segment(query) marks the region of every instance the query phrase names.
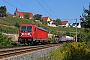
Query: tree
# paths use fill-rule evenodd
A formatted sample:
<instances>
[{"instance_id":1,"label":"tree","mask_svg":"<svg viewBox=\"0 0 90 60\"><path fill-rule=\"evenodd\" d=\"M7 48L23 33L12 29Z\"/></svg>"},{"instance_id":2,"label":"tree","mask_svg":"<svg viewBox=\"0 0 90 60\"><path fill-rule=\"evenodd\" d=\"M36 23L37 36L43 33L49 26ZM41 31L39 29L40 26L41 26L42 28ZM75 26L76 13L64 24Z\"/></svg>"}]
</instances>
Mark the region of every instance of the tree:
<instances>
[{"instance_id":1,"label":"tree","mask_svg":"<svg viewBox=\"0 0 90 60\"><path fill-rule=\"evenodd\" d=\"M27 12L24 16L24 18L29 19L30 18L30 14L28 13Z\"/></svg>"},{"instance_id":2,"label":"tree","mask_svg":"<svg viewBox=\"0 0 90 60\"><path fill-rule=\"evenodd\" d=\"M41 14L35 14L34 16L34 20L40 20L42 16Z\"/></svg>"},{"instance_id":3,"label":"tree","mask_svg":"<svg viewBox=\"0 0 90 60\"><path fill-rule=\"evenodd\" d=\"M89 9L87 9L83 8L84 13L83 13L81 17L80 15L81 25L82 27L86 28L90 28L90 2L89 5Z\"/></svg>"},{"instance_id":4,"label":"tree","mask_svg":"<svg viewBox=\"0 0 90 60\"><path fill-rule=\"evenodd\" d=\"M78 35L77 35L80 41L83 42L89 42L90 40L90 29L86 28L83 30L82 29Z\"/></svg>"},{"instance_id":5,"label":"tree","mask_svg":"<svg viewBox=\"0 0 90 60\"><path fill-rule=\"evenodd\" d=\"M7 16L6 12L7 12L6 6L0 6L0 17L6 17Z\"/></svg>"},{"instance_id":6,"label":"tree","mask_svg":"<svg viewBox=\"0 0 90 60\"><path fill-rule=\"evenodd\" d=\"M56 26L57 25L61 25L61 20L57 18L55 21Z\"/></svg>"}]
</instances>

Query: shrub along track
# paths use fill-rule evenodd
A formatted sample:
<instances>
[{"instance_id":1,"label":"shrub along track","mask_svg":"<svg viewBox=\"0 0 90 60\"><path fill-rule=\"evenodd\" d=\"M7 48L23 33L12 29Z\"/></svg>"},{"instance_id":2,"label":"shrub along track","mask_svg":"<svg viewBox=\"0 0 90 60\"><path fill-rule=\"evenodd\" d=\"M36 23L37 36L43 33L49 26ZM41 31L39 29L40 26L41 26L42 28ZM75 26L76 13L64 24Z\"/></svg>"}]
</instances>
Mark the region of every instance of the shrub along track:
<instances>
[{"instance_id":1,"label":"shrub along track","mask_svg":"<svg viewBox=\"0 0 90 60\"><path fill-rule=\"evenodd\" d=\"M0 48L0 59L9 57L17 55L26 53L35 51L43 49L52 47L61 45L59 44L46 44L48 45L43 45L31 46L23 46L19 47L21 46L13 47Z\"/></svg>"}]
</instances>

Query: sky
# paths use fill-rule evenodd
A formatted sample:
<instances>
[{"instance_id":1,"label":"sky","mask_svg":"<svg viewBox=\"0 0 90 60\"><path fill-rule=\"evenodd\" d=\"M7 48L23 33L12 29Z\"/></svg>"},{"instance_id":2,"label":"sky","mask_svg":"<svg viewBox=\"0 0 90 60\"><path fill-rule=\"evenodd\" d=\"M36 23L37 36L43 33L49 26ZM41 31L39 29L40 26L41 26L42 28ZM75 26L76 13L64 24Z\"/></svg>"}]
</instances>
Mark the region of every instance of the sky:
<instances>
[{"instance_id":1,"label":"sky","mask_svg":"<svg viewBox=\"0 0 90 60\"><path fill-rule=\"evenodd\" d=\"M35 15L36 14L40 14L44 16L48 16L54 20L58 18L62 20L63 22L63 20L67 20L69 24L70 23L74 23L77 21L75 19L77 18L78 22L80 22L79 18L80 20L80 15L82 15L83 11L83 7L87 9L88 9L89 4L90 0L0 0L0 6L6 6L7 10L7 12L12 13L10 14L14 14L14 12L16 9L16 7L19 11L26 12L31 12Z\"/></svg>"}]
</instances>

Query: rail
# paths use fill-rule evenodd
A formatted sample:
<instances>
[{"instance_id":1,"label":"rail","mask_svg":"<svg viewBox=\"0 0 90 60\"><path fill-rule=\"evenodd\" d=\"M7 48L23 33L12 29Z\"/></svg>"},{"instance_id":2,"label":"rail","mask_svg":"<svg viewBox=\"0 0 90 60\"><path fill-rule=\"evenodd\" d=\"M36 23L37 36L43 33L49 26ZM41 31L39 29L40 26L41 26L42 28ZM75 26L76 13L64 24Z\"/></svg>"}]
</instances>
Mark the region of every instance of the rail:
<instances>
[{"instance_id":1,"label":"rail","mask_svg":"<svg viewBox=\"0 0 90 60\"><path fill-rule=\"evenodd\" d=\"M46 45L42 45L34 46L30 46L18 47L14 47L10 48L12 47L8 48L10 47L6 48L1 48L0 51L0 59L9 57L17 55L26 53L35 51L43 49L52 47L61 45L59 44L48 44Z\"/></svg>"}]
</instances>

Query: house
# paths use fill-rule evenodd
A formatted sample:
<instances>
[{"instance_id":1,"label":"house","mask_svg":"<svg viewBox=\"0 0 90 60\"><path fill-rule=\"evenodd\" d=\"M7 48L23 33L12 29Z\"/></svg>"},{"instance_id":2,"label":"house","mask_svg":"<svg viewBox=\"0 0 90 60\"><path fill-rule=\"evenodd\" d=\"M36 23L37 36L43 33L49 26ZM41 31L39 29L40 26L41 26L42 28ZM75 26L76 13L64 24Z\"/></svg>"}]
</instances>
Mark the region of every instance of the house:
<instances>
[{"instance_id":1,"label":"house","mask_svg":"<svg viewBox=\"0 0 90 60\"><path fill-rule=\"evenodd\" d=\"M77 28L81 28L81 24L79 23L77 23ZM73 22L72 27L76 27L76 23L74 23Z\"/></svg>"},{"instance_id":2,"label":"house","mask_svg":"<svg viewBox=\"0 0 90 60\"><path fill-rule=\"evenodd\" d=\"M62 20L62 25L58 25L61 27L69 27L69 25L68 21L64 20L63 22Z\"/></svg>"},{"instance_id":3,"label":"house","mask_svg":"<svg viewBox=\"0 0 90 60\"><path fill-rule=\"evenodd\" d=\"M55 22L51 21L48 23L48 26L57 27L54 23Z\"/></svg>"},{"instance_id":4,"label":"house","mask_svg":"<svg viewBox=\"0 0 90 60\"><path fill-rule=\"evenodd\" d=\"M54 22L50 17L46 16L47 17L42 17L41 20L46 21L48 22L48 26L56 27L56 25L52 23Z\"/></svg>"},{"instance_id":5,"label":"house","mask_svg":"<svg viewBox=\"0 0 90 60\"><path fill-rule=\"evenodd\" d=\"M33 17L33 14L30 12L22 12L18 11L17 7L14 13L14 15L20 17L20 18L24 18L24 15L27 13L31 14L30 15L30 19L34 18Z\"/></svg>"},{"instance_id":6,"label":"house","mask_svg":"<svg viewBox=\"0 0 90 60\"><path fill-rule=\"evenodd\" d=\"M42 17L41 20L49 22L53 20L49 17L47 15L46 17Z\"/></svg>"}]
</instances>

